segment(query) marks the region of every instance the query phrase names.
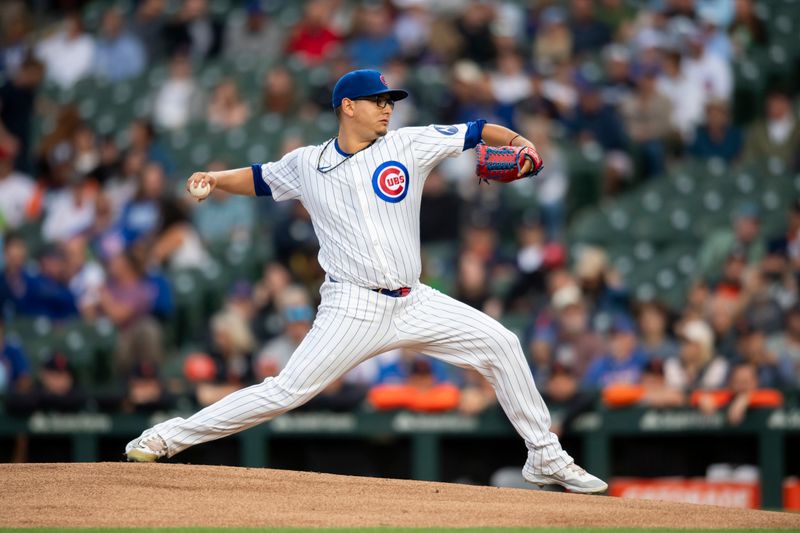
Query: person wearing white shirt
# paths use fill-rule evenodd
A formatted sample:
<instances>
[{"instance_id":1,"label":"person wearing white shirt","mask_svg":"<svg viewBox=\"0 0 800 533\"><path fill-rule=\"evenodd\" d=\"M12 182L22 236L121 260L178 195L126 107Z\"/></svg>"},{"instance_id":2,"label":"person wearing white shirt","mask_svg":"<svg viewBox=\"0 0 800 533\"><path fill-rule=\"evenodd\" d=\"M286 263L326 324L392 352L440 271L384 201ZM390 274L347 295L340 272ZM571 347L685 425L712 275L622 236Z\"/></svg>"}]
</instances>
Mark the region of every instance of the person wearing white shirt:
<instances>
[{"instance_id":1,"label":"person wearing white shirt","mask_svg":"<svg viewBox=\"0 0 800 533\"><path fill-rule=\"evenodd\" d=\"M35 185L31 177L13 170L11 154L0 154L0 229L6 228L16 228L24 222L26 209L35 193Z\"/></svg>"},{"instance_id":2,"label":"person wearing white shirt","mask_svg":"<svg viewBox=\"0 0 800 533\"><path fill-rule=\"evenodd\" d=\"M64 23L64 28L54 35L42 41L35 50L35 56L45 64L46 78L55 83L63 89L69 89L77 82L90 74L92 69L95 52L95 41L92 36L84 32L79 14L70 14Z\"/></svg>"}]
</instances>

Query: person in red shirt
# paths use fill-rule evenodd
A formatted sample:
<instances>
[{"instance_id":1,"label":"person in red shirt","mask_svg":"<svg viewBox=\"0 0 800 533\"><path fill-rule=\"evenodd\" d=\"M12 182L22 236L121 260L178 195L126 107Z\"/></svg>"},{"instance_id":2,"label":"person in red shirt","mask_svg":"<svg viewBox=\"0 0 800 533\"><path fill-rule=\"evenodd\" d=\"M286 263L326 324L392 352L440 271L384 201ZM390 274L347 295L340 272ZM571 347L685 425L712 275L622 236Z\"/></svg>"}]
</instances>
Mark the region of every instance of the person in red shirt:
<instances>
[{"instance_id":1,"label":"person in red shirt","mask_svg":"<svg viewBox=\"0 0 800 533\"><path fill-rule=\"evenodd\" d=\"M339 36L328 26L331 16L328 2L321 0L313 0L306 5L304 17L293 29L287 44L287 53L299 56L305 62L312 65L320 63L337 49L340 41Z\"/></svg>"}]
</instances>

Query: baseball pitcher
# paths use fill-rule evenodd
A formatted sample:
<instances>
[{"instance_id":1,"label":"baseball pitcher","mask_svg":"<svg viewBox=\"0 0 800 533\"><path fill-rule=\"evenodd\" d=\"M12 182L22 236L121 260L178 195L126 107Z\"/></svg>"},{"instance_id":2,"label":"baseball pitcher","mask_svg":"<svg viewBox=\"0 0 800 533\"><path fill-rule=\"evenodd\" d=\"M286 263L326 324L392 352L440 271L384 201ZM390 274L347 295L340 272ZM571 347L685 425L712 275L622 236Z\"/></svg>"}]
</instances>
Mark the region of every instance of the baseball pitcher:
<instances>
[{"instance_id":1,"label":"baseball pitcher","mask_svg":"<svg viewBox=\"0 0 800 533\"><path fill-rule=\"evenodd\" d=\"M320 244L319 261L327 276L321 288L321 303L312 328L279 375L238 391L186 419L174 418L146 430L125 447L129 461L151 461L174 455L191 446L243 431L302 405L356 365L380 353L407 346L457 366L476 368L494 387L500 404L527 446L528 454L522 472L526 480L537 485L559 484L576 493L605 492L607 484L576 465L550 430L550 414L534 383L518 338L510 331L485 314L420 283L420 205L425 177L445 158L478 147L478 177L503 182L535 175L543 166L532 142L506 128L480 120L465 124L402 128L391 132L388 128L395 103L408 96L406 91L389 88L379 71L358 69L343 76L334 87L332 105L340 122L338 136L319 145L298 148L275 162L227 171L194 173L187 181L187 189L200 200L217 187L234 195L271 196L277 201L297 199L307 208Z\"/></svg>"}]
</instances>

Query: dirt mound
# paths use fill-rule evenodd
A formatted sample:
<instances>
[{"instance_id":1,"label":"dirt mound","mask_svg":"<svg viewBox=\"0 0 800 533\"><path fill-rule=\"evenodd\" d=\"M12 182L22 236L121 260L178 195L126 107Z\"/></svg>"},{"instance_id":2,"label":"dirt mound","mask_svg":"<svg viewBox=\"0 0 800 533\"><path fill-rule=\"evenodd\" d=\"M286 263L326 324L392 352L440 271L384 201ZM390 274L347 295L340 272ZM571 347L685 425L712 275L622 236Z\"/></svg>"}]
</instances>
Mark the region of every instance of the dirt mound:
<instances>
[{"instance_id":1,"label":"dirt mound","mask_svg":"<svg viewBox=\"0 0 800 533\"><path fill-rule=\"evenodd\" d=\"M510 489L272 470L168 464L101 463L97 464L38 464L0 465L0 501L4 502L0 520L1 527L63 526L76 527L255 526L353 527L364 526L436 527L496 526L627 527L742 528L800 528L800 515L649 501L638 501Z\"/></svg>"}]
</instances>

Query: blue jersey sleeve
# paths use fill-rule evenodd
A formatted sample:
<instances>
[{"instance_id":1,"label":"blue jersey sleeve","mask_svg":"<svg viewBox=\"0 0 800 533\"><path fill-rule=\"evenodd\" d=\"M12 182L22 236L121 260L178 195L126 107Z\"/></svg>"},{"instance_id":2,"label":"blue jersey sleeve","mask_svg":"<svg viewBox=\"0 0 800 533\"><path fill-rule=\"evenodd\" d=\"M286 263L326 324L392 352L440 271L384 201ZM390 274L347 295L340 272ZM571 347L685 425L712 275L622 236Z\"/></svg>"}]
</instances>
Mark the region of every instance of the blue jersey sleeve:
<instances>
[{"instance_id":1,"label":"blue jersey sleeve","mask_svg":"<svg viewBox=\"0 0 800 533\"><path fill-rule=\"evenodd\" d=\"M483 118L478 120L467 123L467 130L464 139L463 151L474 148L476 146L482 141L482 131L486 123L487 122Z\"/></svg>"}]
</instances>

